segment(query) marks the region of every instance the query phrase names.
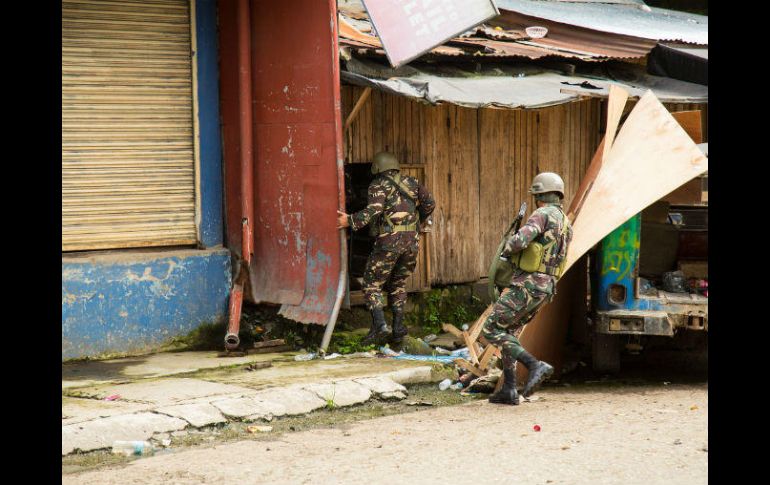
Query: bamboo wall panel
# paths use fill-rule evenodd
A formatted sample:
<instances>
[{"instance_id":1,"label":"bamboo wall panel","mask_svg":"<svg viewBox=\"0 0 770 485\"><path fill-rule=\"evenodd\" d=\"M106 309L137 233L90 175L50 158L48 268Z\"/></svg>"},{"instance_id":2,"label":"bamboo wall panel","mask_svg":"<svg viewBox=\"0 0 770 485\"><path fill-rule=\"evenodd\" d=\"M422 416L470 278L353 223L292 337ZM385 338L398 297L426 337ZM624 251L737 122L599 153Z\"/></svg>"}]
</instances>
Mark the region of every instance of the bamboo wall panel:
<instances>
[{"instance_id":1,"label":"bamboo wall panel","mask_svg":"<svg viewBox=\"0 0 770 485\"><path fill-rule=\"evenodd\" d=\"M433 232L430 237L431 283L445 284L475 281L486 274L490 258L515 212L525 199L532 209L533 200L528 193L529 184L538 171L550 170L561 174L565 181L566 203L570 202L600 140L601 100L594 98L538 110L470 109L449 105L432 106L375 90L352 124L346 138L346 163L366 163L379 150L391 150L405 163L425 164L425 185L433 194L437 204ZM343 113L345 118L363 91L361 87L343 86Z\"/></svg>"}]
</instances>

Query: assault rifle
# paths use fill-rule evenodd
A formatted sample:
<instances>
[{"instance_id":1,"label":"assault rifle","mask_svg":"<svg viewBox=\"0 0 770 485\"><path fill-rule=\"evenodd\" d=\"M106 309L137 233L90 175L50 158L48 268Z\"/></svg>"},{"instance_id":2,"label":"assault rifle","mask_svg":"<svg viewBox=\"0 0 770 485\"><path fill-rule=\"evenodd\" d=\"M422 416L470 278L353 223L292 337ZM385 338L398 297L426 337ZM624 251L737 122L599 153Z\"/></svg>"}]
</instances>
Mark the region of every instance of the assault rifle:
<instances>
[{"instance_id":1,"label":"assault rifle","mask_svg":"<svg viewBox=\"0 0 770 485\"><path fill-rule=\"evenodd\" d=\"M507 287L510 283L514 268L513 263L500 257L509 238L519 230L527 209L527 203L523 201L516 216L503 236L500 243L495 252L489 268L488 281L489 294L493 301L496 301L502 288Z\"/></svg>"}]
</instances>

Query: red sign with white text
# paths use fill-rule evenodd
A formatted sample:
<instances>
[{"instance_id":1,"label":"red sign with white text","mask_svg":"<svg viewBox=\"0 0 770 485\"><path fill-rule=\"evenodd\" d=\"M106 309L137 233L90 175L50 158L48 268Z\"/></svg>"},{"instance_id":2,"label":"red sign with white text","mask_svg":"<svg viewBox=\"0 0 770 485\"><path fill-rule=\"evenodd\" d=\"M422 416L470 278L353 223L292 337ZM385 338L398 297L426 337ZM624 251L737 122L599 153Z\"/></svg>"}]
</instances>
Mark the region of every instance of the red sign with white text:
<instances>
[{"instance_id":1,"label":"red sign with white text","mask_svg":"<svg viewBox=\"0 0 770 485\"><path fill-rule=\"evenodd\" d=\"M392 66L396 67L406 63L437 46L493 17L500 13L492 0L362 0Z\"/></svg>"}]
</instances>

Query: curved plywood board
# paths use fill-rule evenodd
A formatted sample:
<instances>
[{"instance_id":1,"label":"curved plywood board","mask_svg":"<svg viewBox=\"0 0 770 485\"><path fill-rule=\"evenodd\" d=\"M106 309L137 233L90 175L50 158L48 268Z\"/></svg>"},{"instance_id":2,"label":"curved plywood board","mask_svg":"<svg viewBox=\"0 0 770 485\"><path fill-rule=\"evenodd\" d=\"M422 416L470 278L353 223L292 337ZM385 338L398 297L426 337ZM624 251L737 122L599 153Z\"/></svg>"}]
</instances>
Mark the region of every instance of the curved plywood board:
<instances>
[{"instance_id":1,"label":"curved plywood board","mask_svg":"<svg viewBox=\"0 0 770 485\"><path fill-rule=\"evenodd\" d=\"M566 266L567 270L593 246L628 219L670 192L708 170L708 160L690 136L649 90L630 113L603 162L598 151L593 163L600 163L600 168L595 171L595 177L584 184L588 189L574 215L573 240L569 248ZM559 295L526 326L520 337L522 343L535 357L559 364L568 321L566 310L569 304L570 286L575 278L580 281L585 280L567 272L558 285ZM527 371L519 365L519 375L523 380Z\"/></svg>"}]
</instances>

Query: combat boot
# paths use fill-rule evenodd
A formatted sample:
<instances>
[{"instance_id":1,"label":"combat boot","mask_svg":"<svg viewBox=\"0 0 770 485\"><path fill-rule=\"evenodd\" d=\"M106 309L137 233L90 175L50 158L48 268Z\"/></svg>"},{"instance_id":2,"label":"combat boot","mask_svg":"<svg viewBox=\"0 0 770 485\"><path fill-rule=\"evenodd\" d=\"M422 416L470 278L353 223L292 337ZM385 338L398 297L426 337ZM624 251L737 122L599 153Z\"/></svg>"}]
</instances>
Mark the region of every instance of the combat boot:
<instances>
[{"instance_id":1,"label":"combat boot","mask_svg":"<svg viewBox=\"0 0 770 485\"><path fill-rule=\"evenodd\" d=\"M365 345L373 344L381 345L385 343L391 332L385 320L384 312L382 308L371 309L372 321L371 327L369 332L361 342Z\"/></svg>"},{"instance_id":2,"label":"combat boot","mask_svg":"<svg viewBox=\"0 0 770 485\"><path fill-rule=\"evenodd\" d=\"M522 391L523 397L528 397L536 391L542 383L548 379L553 374L554 370L552 366L546 362L537 360L537 359L526 351L522 351L517 358L529 371L527 383Z\"/></svg>"},{"instance_id":3,"label":"combat boot","mask_svg":"<svg viewBox=\"0 0 770 485\"><path fill-rule=\"evenodd\" d=\"M393 320L392 335L391 342L394 344L398 344L402 342L404 338L408 333L408 329L403 323L403 310L399 309L392 309L393 316Z\"/></svg>"},{"instance_id":4,"label":"combat boot","mask_svg":"<svg viewBox=\"0 0 770 485\"><path fill-rule=\"evenodd\" d=\"M491 403L515 405L519 405L519 398L516 386L516 374L514 370L514 364L513 359L509 353L503 351L503 376L504 380L503 385L500 390L490 396L488 401Z\"/></svg>"}]
</instances>

